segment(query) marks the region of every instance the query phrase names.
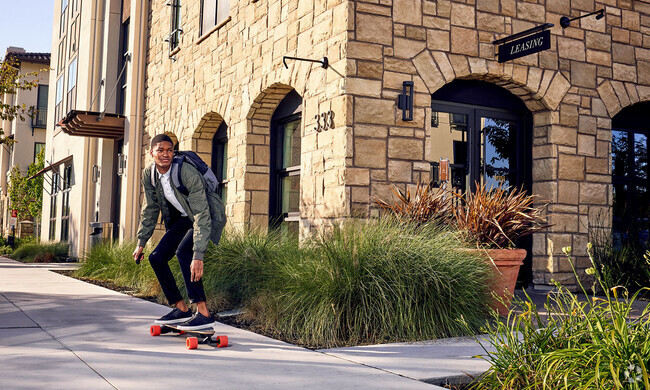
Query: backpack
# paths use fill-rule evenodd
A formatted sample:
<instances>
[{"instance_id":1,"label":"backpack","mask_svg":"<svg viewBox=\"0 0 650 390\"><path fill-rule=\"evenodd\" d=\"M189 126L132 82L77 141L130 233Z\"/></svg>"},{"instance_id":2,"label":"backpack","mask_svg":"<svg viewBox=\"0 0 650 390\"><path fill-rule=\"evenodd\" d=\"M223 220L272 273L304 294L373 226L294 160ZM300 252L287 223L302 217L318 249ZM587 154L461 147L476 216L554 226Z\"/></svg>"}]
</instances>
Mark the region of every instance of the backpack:
<instances>
[{"instance_id":1,"label":"backpack","mask_svg":"<svg viewBox=\"0 0 650 390\"><path fill-rule=\"evenodd\" d=\"M210 210L212 225L211 239L215 245L218 244L223 228L226 222L225 207L221 198L216 192L219 182L211 168L193 151L180 151L175 153L172 161L170 177L173 184L181 193L187 196L189 192L183 183L180 173L182 165L186 162L195 167L204 178L205 190ZM151 183L155 188L155 175L156 169L151 169Z\"/></svg>"}]
</instances>

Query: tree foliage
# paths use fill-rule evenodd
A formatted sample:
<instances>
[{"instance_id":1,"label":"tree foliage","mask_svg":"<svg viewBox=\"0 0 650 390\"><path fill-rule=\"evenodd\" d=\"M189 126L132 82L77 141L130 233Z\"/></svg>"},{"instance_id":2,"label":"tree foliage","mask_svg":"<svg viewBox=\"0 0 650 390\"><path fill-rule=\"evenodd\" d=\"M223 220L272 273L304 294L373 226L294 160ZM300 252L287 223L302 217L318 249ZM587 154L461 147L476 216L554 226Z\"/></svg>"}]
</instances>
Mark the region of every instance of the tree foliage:
<instances>
[{"instance_id":1,"label":"tree foliage","mask_svg":"<svg viewBox=\"0 0 650 390\"><path fill-rule=\"evenodd\" d=\"M30 179L27 179L34 175L44 167L44 150L43 148L37 156L37 161L29 165L26 176L21 175L19 166L15 165L12 169L10 175L10 181L8 190L12 208L17 210L17 220L23 220L31 218L38 223L41 218L43 187L43 174Z\"/></svg>"},{"instance_id":2,"label":"tree foliage","mask_svg":"<svg viewBox=\"0 0 650 390\"><path fill-rule=\"evenodd\" d=\"M38 72L32 72L21 74L19 72L18 61L10 55L7 55L4 61L0 62L0 120L14 120L16 117L23 121L28 117L33 117L37 111L34 106L27 106L24 104L16 104L4 101L4 96L9 95L15 95L18 90L30 90L38 85L37 81L30 81L29 78L38 74ZM0 126L0 144L4 143L11 144L12 140L6 137L2 128Z\"/></svg>"}]
</instances>

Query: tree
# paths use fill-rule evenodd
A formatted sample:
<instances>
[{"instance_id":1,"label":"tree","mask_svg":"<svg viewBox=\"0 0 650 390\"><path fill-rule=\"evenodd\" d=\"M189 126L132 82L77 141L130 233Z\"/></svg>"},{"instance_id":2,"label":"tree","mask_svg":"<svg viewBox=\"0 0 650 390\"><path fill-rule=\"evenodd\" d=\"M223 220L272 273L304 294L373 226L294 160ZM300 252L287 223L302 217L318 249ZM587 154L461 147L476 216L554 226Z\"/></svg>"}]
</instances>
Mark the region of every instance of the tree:
<instances>
[{"instance_id":1,"label":"tree","mask_svg":"<svg viewBox=\"0 0 650 390\"><path fill-rule=\"evenodd\" d=\"M19 74L19 63L10 53L6 56L5 60L0 63L0 120L14 120L16 117L23 121L28 117L34 117L36 110L34 106L27 107L25 104L11 104L3 102L6 95L15 95L18 90L30 90L39 84L35 81L30 81L26 79L32 76L36 76L39 72L34 72ZM9 144L14 143L11 139L6 137L2 128L0 126L0 144L4 143Z\"/></svg>"},{"instance_id":2,"label":"tree","mask_svg":"<svg viewBox=\"0 0 650 390\"><path fill-rule=\"evenodd\" d=\"M10 174L10 181L8 191L12 209L17 210L17 220L23 220L31 217L37 224L41 218L43 186L43 176L39 175L29 179L28 178L34 175L44 168L44 149L42 149L37 156L37 161L29 165L28 171L25 177L22 175L18 165L14 166Z\"/></svg>"}]
</instances>

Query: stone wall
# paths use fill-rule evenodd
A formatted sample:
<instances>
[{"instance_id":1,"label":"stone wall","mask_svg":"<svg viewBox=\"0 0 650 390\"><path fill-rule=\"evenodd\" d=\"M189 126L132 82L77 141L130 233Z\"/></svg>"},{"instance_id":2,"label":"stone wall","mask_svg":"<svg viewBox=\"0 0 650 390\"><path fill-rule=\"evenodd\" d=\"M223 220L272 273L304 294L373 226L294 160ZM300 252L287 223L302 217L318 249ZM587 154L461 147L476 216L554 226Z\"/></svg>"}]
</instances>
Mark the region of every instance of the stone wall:
<instances>
[{"instance_id":1,"label":"stone wall","mask_svg":"<svg viewBox=\"0 0 650 390\"><path fill-rule=\"evenodd\" d=\"M268 226L269 192L269 123L275 109L284 96L294 88L303 98L301 186L301 204L302 230L307 231L315 224L327 224L329 220L348 214L343 183L346 151L351 117L348 112L350 103L344 95L344 77L348 71L344 57L349 19L349 4L344 0L257 1L231 0L230 17L224 25L205 35L199 37L200 1L182 2L180 49L171 57L165 40L170 30L170 7L159 1L151 2L150 30L146 93L146 116L143 159L150 162L148 140L156 133L169 132L177 135L181 149L195 150L210 162L212 137L223 120L228 126L228 197L227 212L231 226L253 225L263 227ZM316 115L330 110L335 113L333 129L322 132L315 131ZM283 56L303 57L313 59L328 57L331 66L326 70L314 63L288 60L288 69L283 66Z\"/></svg>"},{"instance_id":2,"label":"stone wall","mask_svg":"<svg viewBox=\"0 0 650 390\"><path fill-rule=\"evenodd\" d=\"M556 0L538 1L492 0L445 1L391 0L351 2L354 17L349 30L348 58L351 71L346 90L353 102L353 156L347 160L348 172L355 172L346 182L352 208L371 216L378 213L373 200L391 198L390 183L403 187L429 178L429 137L431 94L454 79L479 79L499 85L522 99L533 115L533 192L540 197L539 204L548 203L548 217L553 227L534 236L533 254L534 284L548 287L553 279L569 285L574 282L569 263L562 253L562 246L572 246L580 268L589 266L585 254L589 225L595 221L598 214L609 215L612 198L610 153L611 117L623 108L650 96L648 71L650 64L650 4L632 1ZM501 64L496 61L494 40L547 22L553 24L550 50ZM404 122L395 105L404 80L415 83L414 121ZM597 20L592 16L574 22L564 31L559 25L560 16L575 17L605 8L605 19Z\"/></svg>"}]
</instances>

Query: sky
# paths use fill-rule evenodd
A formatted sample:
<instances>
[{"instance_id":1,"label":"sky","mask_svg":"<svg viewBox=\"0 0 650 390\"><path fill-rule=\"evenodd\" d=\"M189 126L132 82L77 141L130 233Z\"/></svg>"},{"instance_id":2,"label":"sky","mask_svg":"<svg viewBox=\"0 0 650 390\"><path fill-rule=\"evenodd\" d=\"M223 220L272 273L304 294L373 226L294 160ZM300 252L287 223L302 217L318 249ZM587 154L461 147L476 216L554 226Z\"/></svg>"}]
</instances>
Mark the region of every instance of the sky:
<instances>
[{"instance_id":1,"label":"sky","mask_svg":"<svg viewBox=\"0 0 650 390\"><path fill-rule=\"evenodd\" d=\"M0 14L0 57L4 57L7 47L12 46L24 48L28 52L51 52L52 48L52 37L53 11L55 0L0 0L2 12Z\"/></svg>"}]
</instances>

